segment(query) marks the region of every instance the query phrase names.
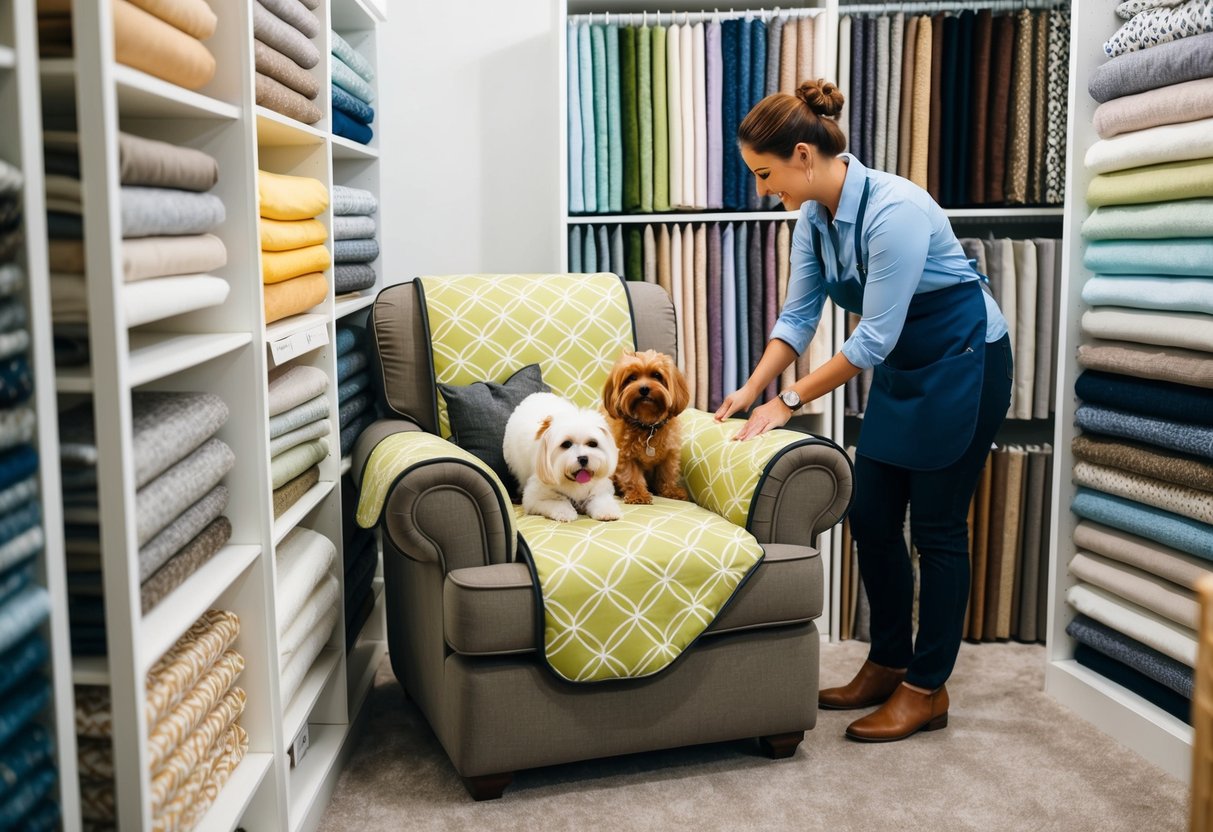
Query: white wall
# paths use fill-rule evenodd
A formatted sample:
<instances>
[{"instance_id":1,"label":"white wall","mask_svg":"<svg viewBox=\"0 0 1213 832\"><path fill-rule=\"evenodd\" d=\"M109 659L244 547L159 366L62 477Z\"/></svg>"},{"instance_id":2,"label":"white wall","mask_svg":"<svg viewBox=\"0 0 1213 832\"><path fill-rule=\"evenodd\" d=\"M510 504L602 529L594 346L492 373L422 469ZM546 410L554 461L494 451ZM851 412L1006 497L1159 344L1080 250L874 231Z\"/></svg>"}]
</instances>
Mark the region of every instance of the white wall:
<instances>
[{"instance_id":1,"label":"white wall","mask_svg":"<svg viewBox=\"0 0 1213 832\"><path fill-rule=\"evenodd\" d=\"M398 282L420 274L486 272L538 272L559 270L558 48L556 0L390 0L379 40L381 81L378 115L382 143L382 246L387 282Z\"/></svg>"}]
</instances>

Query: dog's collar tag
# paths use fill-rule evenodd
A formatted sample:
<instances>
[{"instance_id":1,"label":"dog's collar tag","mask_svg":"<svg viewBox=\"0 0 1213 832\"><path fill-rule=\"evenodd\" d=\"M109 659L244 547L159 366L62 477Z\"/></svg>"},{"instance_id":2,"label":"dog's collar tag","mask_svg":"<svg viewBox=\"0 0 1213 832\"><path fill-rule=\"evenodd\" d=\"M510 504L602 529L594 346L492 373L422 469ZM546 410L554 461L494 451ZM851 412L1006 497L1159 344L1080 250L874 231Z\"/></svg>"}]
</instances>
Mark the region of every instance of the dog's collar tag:
<instances>
[{"instance_id":1,"label":"dog's collar tag","mask_svg":"<svg viewBox=\"0 0 1213 832\"><path fill-rule=\"evenodd\" d=\"M646 439L645 448L646 456L651 458L656 456L656 451L650 444L657 427L655 424L650 430L648 437Z\"/></svg>"}]
</instances>

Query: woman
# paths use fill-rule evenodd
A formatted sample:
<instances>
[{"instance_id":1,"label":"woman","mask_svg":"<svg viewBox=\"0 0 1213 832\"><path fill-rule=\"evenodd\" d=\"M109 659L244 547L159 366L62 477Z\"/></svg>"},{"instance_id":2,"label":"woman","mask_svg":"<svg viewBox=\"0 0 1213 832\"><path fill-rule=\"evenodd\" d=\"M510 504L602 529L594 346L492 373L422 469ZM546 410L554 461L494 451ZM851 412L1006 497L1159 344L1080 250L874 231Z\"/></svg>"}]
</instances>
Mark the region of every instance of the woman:
<instances>
[{"instance_id":1,"label":"woman","mask_svg":"<svg viewBox=\"0 0 1213 832\"><path fill-rule=\"evenodd\" d=\"M862 319L839 353L770 401L754 409L735 438L745 440L785 424L799 406L837 388L866 368L875 368L855 463L855 497L849 517L871 610L871 645L868 658L850 684L820 692L819 707L837 709L880 708L848 726L847 736L861 741L892 741L947 726L948 697L945 687L959 649L970 584L967 511L992 442L1008 408L1012 384L1012 353L1005 319L954 235L945 213L922 188L896 175L868 169L844 151L846 140L837 123L844 97L834 85L820 80L801 84L795 95L775 94L760 101L738 129L741 154L755 176L759 195L776 194L787 209L800 211L792 242L791 274L786 301L762 357L745 386L729 395L715 414L718 421L749 408L767 386L805 349L817 329L826 297ZM910 508L912 538L921 555L918 636L912 639L913 575L903 533L907 502Z\"/></svg>"}]
</instances>

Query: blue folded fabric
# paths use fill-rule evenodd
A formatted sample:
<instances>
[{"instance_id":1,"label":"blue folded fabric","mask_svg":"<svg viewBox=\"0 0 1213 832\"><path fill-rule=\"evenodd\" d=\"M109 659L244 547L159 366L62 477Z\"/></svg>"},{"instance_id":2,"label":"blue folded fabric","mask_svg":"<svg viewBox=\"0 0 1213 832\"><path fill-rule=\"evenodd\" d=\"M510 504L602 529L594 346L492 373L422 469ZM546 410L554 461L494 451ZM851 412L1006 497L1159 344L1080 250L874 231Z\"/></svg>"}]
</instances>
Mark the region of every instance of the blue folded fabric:
<instances>
[{"instance_id":1,"label":"blue folded fabric","mask_svg":"<svg viewBox=\"0 0 1213 832\"><path fill-rule=\"evenodd\" d=\"M61 811L59 805L54 798L54 794L50 794L21 820L21 829L25 832L58 832L61 828Z\"/></svg>"},{"instance_id":2,"label":"blue folded fabric","mask_svg":"<svg viewBox=\"0 0 1213 832\"><path fill-rule=\"evenodd\" d=\"M4 652L18 643L36 629L48 617L50 609L49 593L41 586L31 584L13 595L0 609L0 652Z\"/></svg>"},{"instance_id":3,"label":"blue folded fabric","mask_svg":"<svg viewBox=\"0 0 1213 832\"><path fill-rule=\"evenodd\" d=\"M28 829L25 819L38 806L54 787L56 780L56 774L52 763L44 763L41 767L23 777L11 791L7 798L0 800L0 829Z\"/></svg>"},{"instance_id":4,"label":"blue folded fabric","mask_svg":"<svg viewBox=\"0 0 1213 832\"><path fill-rule=\"evenodd\" d=\"M357 374L344 383L339 386L338 395L339 404L343 403L359 393L369 388L370 382L370 376L369 372L363 372Z\"/></svg>"},{"instance_id":5,"label":"blue folded fabric","mask_svg":"<svg viewBox=\"0 0 1213 832\"><path fill-rule=\"evenodd\" d=\"M364 328L344 325L339 325L336 329L335 345L336 351L336 355L340 358L354 349L359 345L365 332Z\"/></svg>"},{"instance_id":6,"label":"blue folded fabric","mask_svg":"<svg viewBox=\"0 0 1213 832\"><path fill-rule=\"evenodd\" d=\"M38 454L30 444L19 445L0 455L0 490L4 490L26 479L38 471Z\"/></svg>"},{"instance_id":7,"label":"blue folded fabric","mask_svg":"<svg viewBox=\"0 0 1213 832\"><path fill-rule=\"evenodd\" d=\"M1192 699L1194 684L1194 673L1193 669L1122 633L1080 613L1066 626L1066 632L1074 639L1109 657L1121 662L1188 699Z\"/></svg>"},{"instance_id":8,"label":"blue folded fabric","mask_svg":"<svg viewBox=\"0 0 1213 832\"><path fill-rule=\"evenodd\" d=\"M332 112L333 133L340 136L362 144L369 144L373 137L373 129L367 125L357 122L340 110L334 108Z\"/></svg>"},{"instance_id":9,"label":"blue folded fabric","mask_svg":"<svg viewBox=\"0 0 1213 832\"><path fill-rule=\"evenodd\" d=\"M8 542L41 522L41 506L37 500L31 500L22 506L12 511L0 518L0 546Z\"/></svg>"},{"instance_id":10,"label":"blue folded fabric","mask_svg":"<svg viewBox=\"0 0 1213 832\"><path fill-rule=\"evenodd\" d=\"M339 424L344 427L350 424L359 416L373 405L371 397L368 393L363 393L355 396L341 403L339 407Z\"/></svg>"},{"instance_id":11,"label":"blue folded fabric","mask_svg":"<svg viewBox=\"0 0 1213 832\"><path fill-rule=\"evenodd\" d=\"M343 457L351 452L358 438L364 430L372 424L377 418L373 408L365 411L353 421L341 429L340 437L341 453Z\"/></svg>"},{"instance_id":12,"label":"blue folded fabric","mask_svg":"<svg viewBox=\"0 0 1213 832\"><path fill-rule=\"evenodd\" d=\"M1092 241L1086 244L1083 265L1095 273L1130 275L1170 275L1200 277L1213 274L1213 240L1201 238L1175 238L1158 240L1120 240Z\"/></svg>"},{"instance_id":13,"label":"blue folded fabric","mask_svg":"<svg viewBox=\"0 0 1213 832\"><path fill-rule=\"evenodd\" d=\"M6 407L21 403L29 398L33 390L33 375L28 361L24 353L0 360L0 407Z\"/></svg>"},{"instance_id":14,"label":"blue folded fabric","mask_svg":"<svg viewBox=\"0 0 1213 832\"><path fill-rule=\"evenodd\" d=\"M368 361L366 354L361 351L354 351L338 358L337 363L337 372L339 384L344 382L349 378L358 372L366 368Z\"/></svg>"},{"instance_id":15,"label":"blue folded fabric","mask_svg":"<svg viewBox=\"0 0 1213 832\"><path fill-rule=\"evenodd\" d=\"M1075 424L1083 430L1142 441L1157 446L1213 459L1213 428L1187 424L1110 409L1099 405L1083 404L1076 411Z\"/></svg>"},{"instance_id":16,"label":"blue folded fabric","mask_svg":"<svg viewBox=\"0 0 1213 832\"><path fill-rule=\"evenodd\" d=\"M356 122L368 126L374 121L374 111L373 107L352 95L340 87L333 85L331 89L332 95L332 104L335 110L339 110Z\"/></svg>"},{"instance_id":17,"label":"blue folded fabric","mask_svg":"<svg viewBox=\"0 0 1213 832\"><path fill-rule=\"evenodd\" d=\"M24 731L12 742L0 749L0 805L6 804L21 781L45 763L53 763L53 741L51 733L44 726L35 724ZM14 828L3 825L4 813L0 810L0 828ZM32 808L32 803L25 811L14 817L19 818Z\"/></svg>"},{"instance_id":18,"label":"blue folded fabric","mask_svg":"<svg viewBox=\"0 0 1213 832\"><path fill-rule=\"evenodd\" d=\"M1084 487L1079 487L1071 504L1071 510L1078 516L1142 537L1207 560L1213 560L1213 526L1153 507Z\"/></svg>"},{"instance_id":19,"label":"blue folded fabric","mask_svg":"<svg viewBox=\"0 0 1213 832\"><path fill-rule=\"evenodd\" d=\"M1181 423L1213 425L1213 390L1174 383L1128 376L1100 371L1089 370L1082 373L1075 382L1075 392L1082 401Z\"/></svg>"},{"instance_id":20,"label":"blue folded fabric","mask_svg":"<svg viewBox=\"0 0 1213 832\"><path fill-rule=\"evenodd\" d=\"M44 678L39 676L28 680L0 700L0 748L5 745L19 733L43 709L50 699L51 691L49 682Z\"/></svg>"},{"instance_id":21,"label":"blue folded fabric","mask_svg":"<svg viewBox=\"0 0 1213 832\"><path fill-rule=\"evenodd\" d=\"M1203 278L1193 278L1169 276L1096 275L1084 284L1081 295L1084 302L1091 306L1110 306L1167 311L1213 313L1213 281Z\"/></svg>"},{"instance_id":22,"label":"blue folded fabric","mask_svg":"<svg viewBox=\"0 0 1213 832\"><path fill-rule=\"evenodd\" d=\"M0 606L4 603L7 599L26 587L32 580L32 555L26 562L8 569L0 575Z\"/></svg>"},{"instance_id":23,"label":"blue folded fabric","mask_svg":"<svg viewBox=\"0 0 1213 832\"><path fill-rule=\"evenodd\" d=\"M1147 677L1138 671L1083 644L1078 644L1073 657L1081 665L1088 668L1146 699L1164 711L1189 724L1192 724L1191 709L1191 702L1165 686Z\"/></svg>"},{"instance_id":24,"label":"blue folded fabric","mask_svg":"<svg viewBox=\"0 0 1213 832\"><path fill-rule=\"evenodd\" d=\"M46 664L49 658L49 649L41 633L34 632L11 648L0 654L0 667L5 668L5 673L0 676L0 697L2 697L40 668Z\"/></svg>"}]
</instances>

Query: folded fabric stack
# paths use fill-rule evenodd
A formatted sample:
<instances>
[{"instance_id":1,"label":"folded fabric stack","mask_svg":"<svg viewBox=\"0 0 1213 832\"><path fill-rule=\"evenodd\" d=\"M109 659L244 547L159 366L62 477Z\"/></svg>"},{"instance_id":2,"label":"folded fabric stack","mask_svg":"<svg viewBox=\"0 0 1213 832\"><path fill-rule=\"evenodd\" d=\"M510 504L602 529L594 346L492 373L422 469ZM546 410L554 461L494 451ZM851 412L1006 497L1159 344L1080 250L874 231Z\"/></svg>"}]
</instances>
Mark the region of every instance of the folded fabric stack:
<instances>
[{"instance_id":1,"label":"folded fabric stack","mask_svg":"<svg viewBox=\"0 0 1213 832\"><path fill-rule=\"evenodd\" d=\"M136 492L136 525L138 570L141 584L141 610L146 614L226 545L233 528L224 515L230 493L222 481L236 461L233 451L215 435L228 418L228 407L220 397L209 393L135 392L132 396L132 446ZM98 504L97 453L92 405L88 401L60 414L60 446L73 653L99 656L106 652L99 537L101 518Z\"/></svg>"},{"instance_id":2,"label":"folded fabric stack","mask_svg":"<svg viewBox=\"0 0 1213 832\"><path fill-rule=\"evenodd\" d=\"M335 184L333 214L335 244L334 257L336 263L335 294L340 295L373 287L376 281L376 274L372 263L379 257L379 245L376 239L376 225L373 216L377 211L378 201L370 191Z\"/></svg>"},{"instance_id":3,"label":"folded fabric stack","mask_svg":"<svg viewBox=\"0 0 1213 832\"><path fill-rule=\"evenodd\" d=\"M0 829L58 829L59 808L54 796L56 777L53 734L37 721L51 697L51 686L43 674L50 652L39 630L51 611L49 593L37 583L35 559L45 542L38 491L38 456L31 443L36 419L28 403L33 391L33 377L28 357L29 335L26 307L20 293L24 284L24 273L13 261L21 246L23 176L19 170L0 159L0 667L5 668L0 675Z\"/></svg>"},{"instance_id":4,"label":"folded fabric stack","mask_svg":"<svg viewBox=\"0 0 1213 832\"><path fill-rule=\"evenodd\" d=\"M276 549L276 607L282 708L286 710L306 676L332 635L340 613L341 591L334 569L336 561L336 547L328 538L312 530L300 527L289 532Z\"/></svg>"},{"instance_id":5,"label":"folded fabric stack","mask_svg":"<svg viewBox=\"0 0 1213 832\"><path fill-rule=\"evenodd\" d=\"M216 72L216 59L202 42L214 34L218 20L210 4L203 0L111 0L114 40L114 53L116 61L191 90L198 90L210 82ZM72 55L72 0L37 0L40 48L42 57L68 57Z\"/></svg>"},{"instance_id":6,"label":"folded fabric stack","mask_svg":"<svg viewBox=\"0 0 1213 832\"><path fill-rule=\"evenodd\" d=\"M1213 276L1213 21L1207 3L1123 4L1116 11L1127 21L1104 47L1111 59L1092 74L1088 91L1099 102L1093 124L1101 138L1088 149L1084 162L1093 175L1085 197L1093 210L1083 225L1084 265L1094 274L1081 288L1088 309L1082 315L1076 422L1082 433L1073 440L1075 497L1070 509L1079 517L1069 569L1078 582L1065 595L1079 615L1066 630L1078 643L1076 660L1134 691L1180 719L1189 720L1197 637L1196 580L1213 572Z\"/></svg>"},{"instance_id":7,"label":"folded fabric stack","mask_svg":"<svg viewBox=\"0 0 1213 832\"><path fill-rule=\"evenodd\" d=\"M235 684L245 665L245 659L232 648L239 633L239 617L228 611L208 610L147 673L145 713L147 723L152 825L154 832L187 832L198 825L248 750L248 737L238 721L246 705L246 692ZM82 815L89 828L112 828L117 818L115 813L112 706L108 687L76 686L76 722Z\"/></svg>"},{"instance_id":8,"label":"folded fabric stack","mask_svg":"<svg viewBox=\"0 0 1213 832\"><path fill-rule=\"evenodd\" d=\"M370 63L334 30L331 34L332 40L332 101L333 133L359 143L368 144L374 135L370 126L374 118L374 111L371 105L374 100L373 84L375 80L374 70Z\"/></svg>"},{"instance_id":9,"label":"folded fabric stack","mask_svg":"<svg viewBox=\"0 0 1213 832\"><path fill-rule=\"evenodd\" d=\"M253 23L255 66L255 95L257 104L304 123L313 124L321 120L324 112L314 103L321 87L314 72L320 60L320 52L313 40L320 33L320 25L314 10L320 6L320 0L256 0L253 4Z\"/></svg>"},{"instance_id":10,"label":"folded fabric stack","mask_svg":"<svg viewBox=\"0 0 1213 832\"><path fill-rule=\"evenodd\" d=\"M375 603L373 585L379 562L378 538L374 529L362 529L355 521L359 490L348 473L342 483L342 508L345 630L347 652L352 649L371 614Z\"/></svg>"},{"instance_id":11,"label":"folded fabric stack","mask_svg":"<svg viewBox=\"0 0 1213 832\"><path fill-rule=\"evenodd\" d=\"M332 258L326 245L327 229L318 218L329 206L329 194L324 184L313 178L281 175L259 170L258 180L262 269L265 321L269 323L306 311L323 302L328 291L328 284L324 272L332 265Z\"/></svg>"},{"instance_id":12,"label":"folded fabric stack","mask_svg":"<svg viewBox=\"0 0 1213 832\"><path fill-rule=\"evenodd\" d=\"M208 274L225 266L228 257L223 242L210 232L225 220L225 205L217 195L206 192L218 182L218 165L214 158L197 150L120 132L118 141L121 190L122 274L122 304L127 327L133 327L225 302L231 287L225 279ZM53 320L62 362L81 363L87 359L88 296L85 269L78 134L68 131L46 131L44 135Z\"/></svg>"},{"instance_id":13,"label":"folded fabric stack","mask_svg":"<svg viewBox=\"0 0 1213 832\"><path fill-rule=\"evenodd\" d=\"M329 377L321 368L296 364L288 364L269 372L269 421L274 516L278 517L290 508L319 481L319 464L328 454L332 425L330 420L328 397Z\"/></svg>"},{"instance_id":14,"label":"folded fabric stack","mask_svg":"<svg viewBox=\"0 0 1213 832\"><path fill-rule=\"evenodd\" d=\"M750 222L635 225L573 225L569 232L569 271L573 273L612 272L629 280L658 283L671 295L677 318L678 366L686 375L694 408L713 411L728 393L742 385L760 358L787 292L792 234L790 221ZM831 356L832 317L824 314L814 339L794 365L766 390L770 398ZM824 413L824 403L820 400L807 404L803 413Z\"/></svg>"},{"instance_id":15,"label":"folded fabric stack","mask_svg":"<svg viewBox=\"0 0 1213 832\"><path fill-rule=\"evenodd\" d=\"M366 343L367 335L365 328L347 324L338 325L336 341L341 456L346 456L351 452L358 437L377 417L370 381L369 360Z\"/></svg>"}]
</instances>

